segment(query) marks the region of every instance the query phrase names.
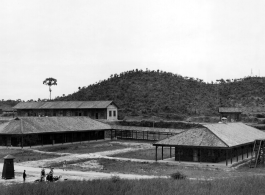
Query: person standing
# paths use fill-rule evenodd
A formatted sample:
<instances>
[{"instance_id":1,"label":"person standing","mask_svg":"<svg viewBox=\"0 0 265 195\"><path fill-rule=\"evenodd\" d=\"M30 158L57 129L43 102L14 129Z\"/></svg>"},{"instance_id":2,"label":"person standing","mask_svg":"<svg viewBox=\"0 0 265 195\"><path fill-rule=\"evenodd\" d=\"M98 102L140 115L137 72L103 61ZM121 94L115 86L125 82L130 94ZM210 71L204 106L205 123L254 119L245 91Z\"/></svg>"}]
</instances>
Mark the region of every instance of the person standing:
<instances>
[{"instance_id":1,"label":"person standing","mask_svg":"<svg viewBox=\"0 0 265 195\"><path fill-rule=\"evenodd\" d=\"M67 167L66 159L63 163L63 171L66 171L66 165Z\"/></svg>"},{"instance_id":2,"label":"person standing","mask_svg":"<svg viewBox=\"0 0 265 195\"><path fill-rule=\"evenodd\" d=\"M51 168L49 173L48 176L49 180L48 178L47 180L52 182L53 180L53 168Z\"/></svg>"},{"instance_id":3,"label":"person standing","mask_svg":"<svg viewBox=\"0 0 265 195\"><path fill-rule=\"evenodd\" d=\"M27 178L26 172L24 169L23 176L23 182L25 182L26 176Z\"/></svg>"},{"instance_id":4,"label":"person standing","mask_svg":"<svg viewBox=\"0 0 265 195\"><path fill-rule=\"evenodd\" d=\"M41 171L41 181L45 181L45 170L44 167Z\"/></svg>"}]
</instances>

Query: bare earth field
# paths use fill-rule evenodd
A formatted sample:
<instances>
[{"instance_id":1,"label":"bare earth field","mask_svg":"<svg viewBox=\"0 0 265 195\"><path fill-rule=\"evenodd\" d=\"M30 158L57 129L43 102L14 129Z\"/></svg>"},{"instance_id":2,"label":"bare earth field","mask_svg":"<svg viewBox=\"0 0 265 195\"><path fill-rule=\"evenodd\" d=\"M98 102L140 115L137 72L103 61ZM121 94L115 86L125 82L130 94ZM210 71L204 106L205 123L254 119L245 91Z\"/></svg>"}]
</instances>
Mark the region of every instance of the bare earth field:
<instances>
[{"instance_id":1,"label":"bare earth field","mask_svg":"<svg viewBox=\"0 0 265 195\"><path fill-rule=\"evenodd\" d=\"M21 149L5 148L0 148L0 163L3 163L4 161L4 159L3 158L9 154L13 155L15 157L14 162L17 163L29 161L31 161L45 159L53 158L58 156L60 155L54 154L47 154L37 153L33 151L25 150Z\"/></svg>"},{"instance_id":2,"label":"bare earth field","mask_svg":"<svg viewBox=\"0 0 265 195\"><path fill-rule=\"evenodd\" d=\"M38 147L37 150L49 152L66 153L79 154L83 154L100 152L108 150L114 150L132 147L133 145L129 143L136 143L134 142L130 142L118 141L120 142L112 141L94 141L92 142L87 142L70 144L58 145L54 146L50 146ZM135 144L134 144L136 148L139 145Z\"/></svg>"},{"instance_id":3,"label":"bare earth field","mask_svg":"<svg viewBox=\"0 0 265 195\"><path fill-rule=\"evenodd\" d=\"M2 171L2 167L3 157L10 153L15 156L16 179L6 181L0 179L0 183L6 184L21 183L22 179L21 175L23 170L25 169L29 172L27 181L31 182L39 178L41 167L54 167L56 175L62 175L64 179L73 180L85 180L109 178L115 175L117 175L122 178L145 178L168 177L173 173L180 172L185 175L190 179L208 180L226 178L257 176L265 176L265 168L261 167L254 169L247 168L247 164L236 169L232 168L214 168L208 167L187 166L181 163L172 164L168 164L164 162L155 162L155 149L150 142L137 142L131 141L118 140L114 141L97 141L82 143L67 144L61 145L37 147L24 149L14 149L0 148L0 171ZM169 148L164 148L164 158L169 158L170 152ZM65 159L67 162L67 171L63 171L62 163ZM158 159L161 159L161 148L158 151ZM171 153L174 157L174 150L172 147Z\"/></svg>"}]
</instances>

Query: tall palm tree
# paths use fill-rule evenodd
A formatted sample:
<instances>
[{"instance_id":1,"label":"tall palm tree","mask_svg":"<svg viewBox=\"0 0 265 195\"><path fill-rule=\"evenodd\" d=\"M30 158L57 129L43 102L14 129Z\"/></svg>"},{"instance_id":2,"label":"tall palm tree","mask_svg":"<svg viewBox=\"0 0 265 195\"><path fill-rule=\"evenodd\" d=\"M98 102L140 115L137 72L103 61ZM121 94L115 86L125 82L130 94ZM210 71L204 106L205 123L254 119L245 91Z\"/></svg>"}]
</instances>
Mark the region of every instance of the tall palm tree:
<instances>
[{"instance_id":1,"label":"tall palm tree","mask_svg":"<svg viewBox=\"0 0 265 195\"><path fill-rule=\"evenodd\" d=\"M51 99L51 90L52 92L51 87L53 85L57 85L57 79L52 78L50 77L51 78L47 78L43 81L43 85L44 84L49 86L50 96L50 101Z\"/></svg>"}]
</instances>

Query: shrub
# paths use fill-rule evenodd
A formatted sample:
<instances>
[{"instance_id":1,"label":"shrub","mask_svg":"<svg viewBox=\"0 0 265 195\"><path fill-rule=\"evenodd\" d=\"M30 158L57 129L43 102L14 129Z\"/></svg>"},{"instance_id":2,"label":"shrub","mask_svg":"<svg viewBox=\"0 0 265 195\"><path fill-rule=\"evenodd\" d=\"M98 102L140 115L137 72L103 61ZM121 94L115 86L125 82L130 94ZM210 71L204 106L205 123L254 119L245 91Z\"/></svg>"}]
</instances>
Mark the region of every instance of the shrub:
<instances>
[{"instance_id":1,"label":"shrub","mask_svg":"<svg viewBox=\"0 0 265 195\"><path fill-rule=\"evenodd\" d=\"M111 177L111 181L114 183L118 183L117 182L121 181L121 179L118 175L114 175Z\"/></svg>"},{"instance_id":2,"label":"shrub","mask_svg":"<svg viewBox=\"0 0 265 195\"><path fill-rule=\"evenodd\" d=\"M170 175L172 179L178 180L181 179L186 179L186 175L185 175L178 171L179 172L174 173Z\"/></svg>"}]
</instances>

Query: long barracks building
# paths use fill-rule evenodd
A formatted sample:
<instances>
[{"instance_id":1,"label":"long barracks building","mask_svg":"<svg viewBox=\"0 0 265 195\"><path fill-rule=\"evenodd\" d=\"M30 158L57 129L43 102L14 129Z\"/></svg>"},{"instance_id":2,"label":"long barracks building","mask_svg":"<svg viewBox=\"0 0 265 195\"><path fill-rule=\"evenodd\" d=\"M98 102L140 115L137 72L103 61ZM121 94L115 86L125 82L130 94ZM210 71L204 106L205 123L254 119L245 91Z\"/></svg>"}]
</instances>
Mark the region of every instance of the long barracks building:
<instances>
[{"instance_id":1,"label":"long barracks building","mask_svg":"<svg viewBox=\"0 0 265 195\"><path fill-rule=\"evenodd\" d=\"M107 131L111 130L111 127L108 125L92 119L88 117L21 117L8 121L2 121L0 124L0 146L15 146L19 147L28 146L40 145L61 143L78 142L93 140L105 139L105 135Z\"/></svg>"},{"instance_id":2,"label":"long barracks building","mask_svg":"<svg viewBox=\"0 0 265 195\"><path fill-rule=\"evenodd\" d=\"M116 120L118 119L118 106L112 101L55 101L51 102L23 102L19 103L15 106L13 108L17 110L18 117L41 116L54 116L58 117L65 116L87 116L93 119L97 119Z\"/></svg>"}]
</instances>

